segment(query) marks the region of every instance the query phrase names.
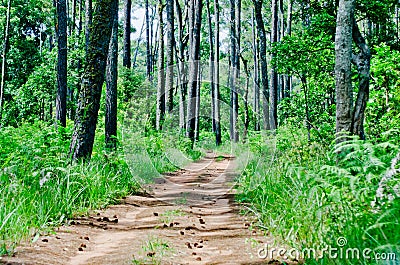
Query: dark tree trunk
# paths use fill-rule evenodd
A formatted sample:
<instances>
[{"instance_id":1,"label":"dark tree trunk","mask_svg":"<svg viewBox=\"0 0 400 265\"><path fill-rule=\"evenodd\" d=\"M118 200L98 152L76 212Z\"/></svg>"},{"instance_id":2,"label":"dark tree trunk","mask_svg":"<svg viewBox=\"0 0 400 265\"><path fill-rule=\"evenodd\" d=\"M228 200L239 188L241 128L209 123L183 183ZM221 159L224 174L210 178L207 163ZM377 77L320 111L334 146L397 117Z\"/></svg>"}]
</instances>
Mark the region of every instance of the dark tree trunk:
<instances>
[{"instance_id":1,"label":"dark tree trunk","mask_svg":"<svg viewBox=\"0 0 400 265\"><path fill-rule=\"evenodd\" d=\"M162 0L159 0L158 9L159 29L160 33L159 40L158 66L158 78L157 95L157 99L156 122L156 130L161 130L163 119L164 121L165 109L165 79L164 56L164 27L162 13L163 9L163 5Z\"/></svg>"},{"instance_id":2,"label":"dark tree trunk","mask_svg":"<svg viewBox=\"0 0 400 265\"><path fill-rule=\"evenodd\" d=\"M286 34L287 36L291 36L292 20L292 0L288 0L287 20L286 30ZM290 97L291 88L292 84L292 78L289 74L288 76L287 74L285 83L284 94L285 98Z\"/></svg>"},{"instance_id":3,"label":"dark tree trunk","mask_svg":"<svg viewBox=\"0 0 400 265\"><path fill-rule=\"evenodd\" d=\"M208 36L208 40L210 45L209 58L209 70L210 84L211 104L212 127L212 130L214 134L215 132L215 107L214 88L215 84L214 77L215 73L214 68L214 46L213 35L212 24L209 0L206 0L207 13L208 31L209 35Z\"/></svg>"},{"instance_id":4,"label":"dark tree trunk","mask_svg":"<svg viewBox=\"0 0 400 265\"><path fill-rule=\"evenodd\" d=\"M110 39L112 28L113 15L112 8L114 0L98 0L94 12L93 23L90 38L87 57L86 58L85 71L82 80L82 87L79 96L74 130L70 147L70 155L73 160L77 160L82 158L87 160L90 159L92 152L100 104L100 100L105 71Z\"/></svg>"},{"instance_id":5,"label":"dark tree trunk","mask_svg":"<svg viewBox=\"0 0 400 265\"><path fill-rule=\"evenodd\" d=\"M67 101L67 25L66 4L66 0L59 0L57 4L58 30L58 52L57 75L57 84L56 111L56 119L60 122L61 126L66 127Z\"/></svg>"},{"instance_id":6,"label":"dark tree trunk","mask_svg":"<svg viewBox=\"0 0 400 265\"><path fill-rule=\"evenodd\" d=\"M245 115L244 122L244 128L243 139L245 140L247 137L248 130L250 122L249 113L248 100L249 84L250 74L248 68L248 61L246 60L241 56L246 76L246 81L244 93L243 97L244 105L244 117Z\"/></svg>"},{"instance_id":7,"label":"dark tree trunk","mask_svg":"<svg viewBox=\"0 0 400 265\"><path fill-rule=\"evenodd\" d=\"M74 32L76 27L76 0L73 0L72 3L72 19L70 25L70 35L71 37Z\"/></svg>"},{"instance_id":8,"label":"dark tree trunk","mask_svg":"<svg viewBox=\"0 0 400 265\"><path fill-rule=\"evenodd\" d=\"M89 44L90 36L92 21L92 0L86 0L85 5L85 50L87 55L88 49Z\"/></svg>"},{"instance_id":9,"label":"dark tree trunk","mask_svg":"<svg viewBox=\"0 0 400 265\"><path fill-rule=\"evenodd\" d=\"M189 85L187 119L187 124L186 133L193 143L195 139L196 108L196 99L198 83L199 64L200 48L201 16L202 18L202 0L193 0L190 7L189 16L194 15L191 19L193 23L191 26L193 26L191 31L192 35L191 37L189 33L189 39L191 39L190 48L189 76Z\"/></svg>"},{"instance_id":10,"label":"dark tree trunk","mask_svg":"<svg viewBox=\"0 0 400 265\"><path fill-rule=\"evenodd\" d=\"M4 100L5 83L6 73L6 58L8 50L9 42L9 38L10 18L11 4L11 0L8 0L5 31L4 34L4 39L2 55L2 63L0 91L0 129L2 125L2 122L3 102Z\"/></svg>"},{"instance_id":11,"label":"dark tree trunk","mask_svg":"<svg viewBox=\"0 0 400 265\"><path fill-rule=\"evenodd\" d=\"M354 4L354 0L340 0L337 15L336 33L335 42L335 53L336 57L335 62L336 96L336 134L344 131L348 133L351 131L352 117L351 113L352 105L352 94L351 69L352 47L352 36ZM337 138L338 143L345 140L345 138Z\"/></svg>"},{"instance_id":12,"label":"dark tree trunk","mask_svg":"<svg viewBox=\"0 0 400 265\"><path fill-rule=\"evenodd\" d=\"M113 0L112 13L113 11L112 32L110 40L106 71L106 102L105 125L105 143L107 148L115 149L117 141L117 90L118 68L118 0Z\"/></svg>"},{"instance_id":13,"label":"dark tree trunk","mask_svg":"<svg viewBox=\"0 0 400 265\"><path fill-rule=\"evenodd\" d=\"M352 62L357 66L359 82L359 86L357 98L355 104L353 111L351 128L351 132L356 135L358 135L361 139L365 139L364 126L364 119L366 106L369 98L370 67L371 53L369 48L365 40L361 34L356 21L353 16L353 21L352 36L354 41L358 47L360 51L357 55L353 55Z\"/></svg>"},{"instance_id":14,"label":"dark tree trunk","mask_svg":"<svg viewBox=\"0 0 400 265\"><path fill-rule=\"evenodd\" d=\"M166 108L170 113L173 108L173 94L174 90L173 86L174 70L174 31L174 0L166 0L166 6L167 20L166 27L167 25L166 58L167 67L166 72L166 91L165 95L166 99Z\"/></svg>"},{"instance_id":15,"label":"dark tree trunk","mask_svg":"<svg viewBox=\"0 0 400 265\"><path fill-rule=\"evenodd\" d=\"M268 75L268 71L266 53L266 34L264 25L262 17L262 0L253 0L254 5L255 9L255 15L257 27L257 31L260 41L260 50L261 72L262 93L263 95L263 105L264 125L264 129L270 130L269 109L269 102Z\"/></svg>"},{"instance_id":16,"label":"dark tree trunk","mask_svg":"<svg viewBox=\"0 0 400 265\"><path fill-rule=\"evenodd\" d=\"M258 54L259 40L256 34L256 27L255 23L254 12L252 14L252 21L253 53L254 66L253 83L254 97L253 110L254 130L259 132L260 128L260 90L259 69L259 63Z\"/></svg>"},{"instance_id":17,"label":"dark tree trunk","mask_svg":"<svg viewBox=\"0 0 400 265\"><path fill-rule=\"evenodd\" d=\"M215 57L214 72L215 70L214 79L214 87L212 88L213 92L214 107L215 129L216 145L218 146L222 143L221 138L220 114L220 102L219 81L220 83L219 76L219 5L218 0L214 0L215 23L214 28L215 26Z\"/></svg>"},{"instance_id":18,"label":"dark tree trunk","mask_svg":"<svg viewBox=\"0 0 400 265\"><path fill-rule=\"evenodd\" d=\"M177 60L179 60L178 67L179 67L178 76L180 84L179 91L179 124L181 130L185 130L185 102L187 87L187 75L186 70L187 68L185 64L185 48L187 44L187 39L184 39L184 27L185 27L182 16L182 11L178 0L175 1L176 6L178 26L178 45L179 55Z\"/></svg>"},{"instance_id":19,"label":"dark tree trunk","mask_svg":"<svg viewBox=\"0 0 400 265\"><path fill-rule=\"evenodd\" d=\"M278 84L278 75L275 66L272 66L271 73L270 99L270 128L274 131L277 127L277 118ZM277 0L272 0L271 9L272 17L271 22L271 44L274 45L278 40L278 7ZM274 52L270 55L272 60L277 56Z\"/></svg>"},{"instance_id":20,"label":"dark tree trunk","mask_svg":"<svg viewBox=\"0 0 400 265\"><path fill-rule=\"evenodd\" d=\"M124 29L123 50L123 66L129 68L131 68L131 11L132 1L130 0L125 0L124 11Z\"/></svg>"},{"instance_id":21,"label":"dark tree trunk","mask_svg":"<svg viewBox=\"0 0 400 265\"><path fill-rule=\"evenodd\" d=\"M148 0L146 0L145 3L145 7L146 27L146 71L147 79L150 80L151 78L152 67L151 56L151 50L150 31L150 23L149 8L149 4Z\"/></svg>"},{"instance_id":22,"label":"dark tree trunk","mask_svg":"<svg viewBox=\"0 0 400 265\"><path fill-rule=\"evenodd\" d=\"M231 107L230 114L230 137L233 142L239 142L238 125L238 90L239 86L240 64L239 56L240 50L239 42L240 34L240 8L241 0L230 0L230 39L231 43L230 52L231 77L230 82L231 99L230 106Z\"/></svg>"}]
</instances>

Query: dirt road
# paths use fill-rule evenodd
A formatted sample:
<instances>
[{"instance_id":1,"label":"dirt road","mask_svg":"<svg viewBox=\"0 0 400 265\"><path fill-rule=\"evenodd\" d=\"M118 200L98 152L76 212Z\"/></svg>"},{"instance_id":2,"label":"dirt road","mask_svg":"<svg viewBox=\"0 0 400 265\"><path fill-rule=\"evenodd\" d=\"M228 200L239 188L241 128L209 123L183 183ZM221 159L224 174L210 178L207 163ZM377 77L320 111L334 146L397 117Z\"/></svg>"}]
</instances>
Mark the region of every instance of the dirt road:
<instances>
[{"instance_id":1,"label":"dirt road","mask_svg":"<svg viewBox=\"0 0 400 265\"><path fill-rule=\"evenodd\" d=\"M121 204L112 206L103 211L96 211L89 215L71 220L69 225L58 228L55 234L40 237L36 242L18 247L15 257L3 257L0 261L7 264L69 264L73 265L84 264L281 264L276 261L266 260L258 258L258 249L266 243L270 243L270 239L252 227L251 221L239 214L240 208L234 201L233 181L235 176L235 160L229 156L218 156L209 152L205 158L176 172L167 174L162 178L156 179L155 183L148 187L150 196L131 196L124 199Z\"/></svg>"}]
</instances>

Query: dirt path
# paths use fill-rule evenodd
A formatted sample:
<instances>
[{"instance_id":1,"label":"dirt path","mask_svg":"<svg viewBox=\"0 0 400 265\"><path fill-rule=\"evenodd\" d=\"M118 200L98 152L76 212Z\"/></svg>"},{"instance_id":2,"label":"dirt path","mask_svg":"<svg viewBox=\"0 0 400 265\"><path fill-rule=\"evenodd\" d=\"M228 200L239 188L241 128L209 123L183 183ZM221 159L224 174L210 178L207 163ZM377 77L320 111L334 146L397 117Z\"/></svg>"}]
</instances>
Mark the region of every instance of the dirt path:
<instances>
[{"instance_id":1,"label":"dirt path","mask_svg":"<svg viewBox=\"0 0 400 265\"><path fill-rule=\"evenodd\" d=\"M129 196L119 205L112 206L105 210L92 213L91 215L75 219L69 225L58 228L55 234L41 237L33 244L18 247L16 255L11 258L3 257L0 261L7 264L69 264L73 265L84 264L279 264L276 262L263 260L258 257L257 250L270 240L260 232L250 228L252 223L239 214L239 208L234 202L232 186L235 175L235 164L231 156L217 157L211 152L203 159L190 165L186 168L166 175L165 178L156 179L156 183L148 187L151 196Z\"/></svg>"}]
</instances>

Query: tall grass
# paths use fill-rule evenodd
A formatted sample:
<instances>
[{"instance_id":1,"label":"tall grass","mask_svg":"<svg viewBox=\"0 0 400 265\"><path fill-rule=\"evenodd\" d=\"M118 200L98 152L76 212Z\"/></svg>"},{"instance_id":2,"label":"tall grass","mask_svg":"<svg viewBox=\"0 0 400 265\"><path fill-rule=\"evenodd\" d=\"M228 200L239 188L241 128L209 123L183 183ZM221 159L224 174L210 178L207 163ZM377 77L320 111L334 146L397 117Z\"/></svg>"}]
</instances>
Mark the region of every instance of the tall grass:
<instances>
[{"instance_id":1,"label":"tall grass","mask_svg":"<svg viewBox=\"0 0 400 265\"><path fill-rule=\"evenodd\" d=\"M93 157L89 164L77 163L71 164L68 156L69 140L72 128L71 124L65 129L39 122L32 124L24 124L17 128L3 128L0 133L0 254L12 253L13 249L20 240L40 233L44 233L53 226L63 223L77 213L84 213L93 208L100 208L114 202L119 198L135 191L138 187L132 176L121 152L110 153L103 150L97 138Z\"/></svg>"},{"instance_id":2,"label":"tall grass","mask_svg":"<svg viewBox=\"0 0 400 265\"><path fill-rule=\"evenodd\" d=\"M340 145L324 146L314 142L308 143L305 131L280 128L275 137L263 137L258 134L250 137L250 143L253 156L239 180L240 200L244 203L257 215L260 226L270 231L278 240L277 244L281 244L299 249L310 248L322 249L322 246L341 247L336 241L343 236L346 240L345 248L371 249L373 253L395 253L400 260L400 198L395 196L393 201L380 202L379 207L372 207L371 203L374 199L380 180L390 166L391 159L399 152L399 146L390 142L376 144L355 139ZM356 259L336 259L324 254L323 258L306 260L307 264L372 264L380 262L362 258ZM395 176L391 185L400 184L400 176ZM340 153L341 157L336 156Z\"/></svg>"}]
</instances>

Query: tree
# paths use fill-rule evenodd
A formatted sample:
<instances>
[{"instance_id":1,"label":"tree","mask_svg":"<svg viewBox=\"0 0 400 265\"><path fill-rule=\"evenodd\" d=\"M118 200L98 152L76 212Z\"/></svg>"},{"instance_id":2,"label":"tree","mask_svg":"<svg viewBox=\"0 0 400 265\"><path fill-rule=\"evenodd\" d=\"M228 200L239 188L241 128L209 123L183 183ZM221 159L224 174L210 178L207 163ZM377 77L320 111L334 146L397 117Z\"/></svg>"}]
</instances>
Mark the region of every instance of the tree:
<instances>
[{"instance_id":1,"label":"tree","mask_svg":"<svg viewBox=\"0 0 400 265\"><path fill-rule=\"evenodd\" d=\"M123 66L130 68L131 66L131 11L132 1L130 0L125 0L124 11L124 29L123 50Z\"/></svg>"},{"instance_id":2,"label":"tree","mask_svg":"<svg viewBox=\"0 0 400 265\"><path fill-rule=\"evenodd\" d=\"M147 79L150 80L151 80L152 65L152 56L151 49L150 30L150 25L149 6L149 1L147 0L145 0L145 10L146 30L146 71Z\"/></svg>"},{"instance_id":3,"label":"tree","mask_svg":"<svg viewBox=\"0 0 400 265\"><path fill-rule=\"evenodd\" d=\"M259 39L256 34L256 27L255 23L254 12L252 12L252 31L253 53L254 68L253 79L253 83L254 99L253 110L254 130L259 132L260 128L260 124L259 120L260 114L260 90L259 69Z\"/></svg>"},{"instance_id":4,"label":"tree","mask_svg":"<svg viewBox=\"0 0 400 265\"><path fill-rule=\"evenodd\" d=\"M1 129L2 121L2 116L3 106L4 94L6 71L5 72L6 66L6 57L9 44L9 38L10 18L11 4L11 0L8 0L5 31L4 36L3 50L2 53L2 63L0 91L0 127Z\"/></svg>"},{"instance_id":5,"label":"tree","mask_svg":"<svg viewBox=\"0 0 400 265\"><path fill-rule=\"evenodd\" d=\"M278 84L278 76L275 65L271 67L271 72L270 101L270 128L274 131L277 127L277 118ZM278 5L277 0L272 0L271 7L272 18L271 19L271 44L274 45L278 40ZM271 56L272 61L276 57L276 53L272 52Z\"/></svg>"},{"instance_id":6,"label":"tree","mask_svg":"<svg viewBox=\"0 0 400 265\"><path fill-rule=\"evenodd\" d=\"M214 41L215 50L214 63L215 61L214 68L215 73L214 76L214 85L212 89L213 93L212 99L214 102L213 106L214 108L213 113L214 125L214 129L216 140L216 144L217 146L222 143L221 138L220 112L220 104L219 73L220 66L219 65L219 59L220 55L219 50L219 27L220 21L219 23L220 18L219 13L219 4L218 0L214 0L215 23L214 28L215 26L215 36Z\"/></svg>"},{"instance_id":7,"label":"tree","mask_svg":"<svg viewBox=\"0 0 400 265\"><path fill-rule=\"evenodd\" d=\"M112 8L112 32L110 40L109 49L107 60L106 73L106 101L105 124L105 143L107 147L114 149L116 148L117 126L117 90L118 68L118 0L114 0Z\"/></svg>"},{"instance_id":8,"label":"tree","mask_svg":"<svg viewBox=\"0 0 400 265\"><path fill-rule=\"evenodd\" d=\"M263 98L263 105L264 125L264 129L270 130L269 108L269 104L268 99L269 101L268 77L268 71L266 53L266 34L264 25L262 17L262 0L253 0L254 6L255 17L257 26L257 31L260 41L259 50L260 54L261 68L261 79Z\"/></svg>"},{"instance_id":9,"label":"tree","mask_svg":"<svg viewBox=\"0 0 400 265\"><path fill-rule=\"evenodd\" d=\"M166 25L167 29L166 50L166 61L167 65L166 74L166 81L165 98L166 108L170 113L173 108L173 95L174 91L173 87L174 71L174 40L175 42L174 35L174 0L166 0L166 5L167 21Z\"/></svg>"},{"instance_id":10,"label":"tree","mask_svg":"<svg viewBox=\"0 0 400 265\"><path fill-rule=\"evenodd\" d=\"M339 133L343 131L347 132L351 131L352 118L351 116L352 96L351 69L352 47L352 31L353 27L354 5L355 5L354 0L340 0L337 15L335 46L335 68L336 90L336 133ZM338 142L343 141L343 138L338 138Z\"/></svg>"},{"instance_id":11,"label":"tree","mask_svg":"<svg viewBox=\"0 0 400 265\"><path fill-rule=\"evenodd\" d=\"M89 44L90 32L90 28L92 24L92 0L86 0L85 3L85 49L87 54L87 52Z\"/></svg>"},{"instance_id":12,"label":"tree","mask_svg":"<svg viewBox=\"0 0 400 265\"><path fill-rule=\"evenodd\" d=\"M200 45L201 20L202 14L202 0L194 0L190 1L189 14L189 21L193 21L189 25L190 30L189 37L190 41L191 39L189 50L190 50L189 55L189 85L187 111L187 119L186 134L194 143L195 137L196 109L196 105L197 99L196 100L198 85L199 67Z\"/></svg>"},{"instance_id":13,"label":"tree","mask_svg":"<svg viewBox=\"0 0 400 265\"><path fill-rule=\"evenodd\" d=\"M98 113L100 105L100 100L105 71L113 20L113 4L115 0L98 0L95 8L88 50L83 78L77 106L77 111L75 119L75 124L70 147L70 155L73 160L83 159L87 160L91 157L97 123Z\"/></svg>"},{"instance_id":14,"label":"tree","mask_svg":"<svg viewBox=\"0 0 400 265\"><path fill-rule=\"evenodd\" d=\"M56 119L60 122L61 126L66 127L67 101L67 19L66 0L59 0L57 3L57 7L58 29L57 33L58 37L58 52L57 75L57 86L56 109Z\"/></svg>"},{"instance_id":15,"label":"tree","mask_svg":"<svg viewBox=\"0 0 400 265\"><path fill-rule=\"evenodd\" d=\"M159 48L158 46L159 51L158 58L158 75L157 98L156 121L156 129L161 131L162 121L164 120L165 110L165 79L164 56L164 26L162 14L163 8L163 4L162 0L159 0L158 8L159 30L160 34L159 37Z\"/></svg>"}]
</instances>

